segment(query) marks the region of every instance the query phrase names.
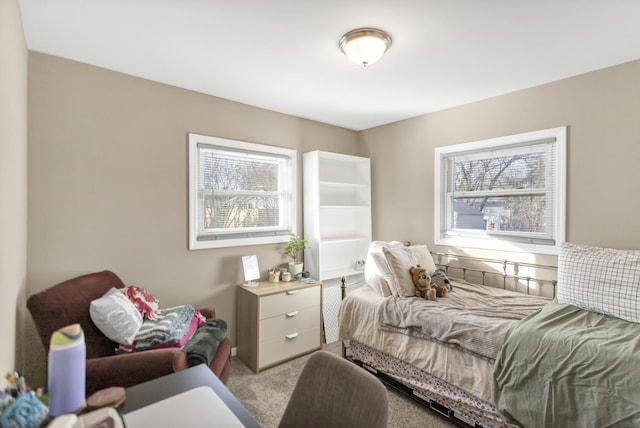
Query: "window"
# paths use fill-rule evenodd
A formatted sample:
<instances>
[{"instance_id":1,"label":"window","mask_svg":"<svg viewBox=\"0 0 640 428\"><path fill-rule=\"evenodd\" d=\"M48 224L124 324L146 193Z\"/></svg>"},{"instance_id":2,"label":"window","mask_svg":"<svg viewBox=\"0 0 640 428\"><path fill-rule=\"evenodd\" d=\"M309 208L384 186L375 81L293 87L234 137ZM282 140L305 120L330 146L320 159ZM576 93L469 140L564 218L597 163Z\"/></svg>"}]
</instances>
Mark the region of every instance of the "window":
<instances>
[{"instance_id":1,"label":"window","mask_svg":"<svg viewBox=\"0 0 640 428\"><path fill-rule=\"evenodd\" d=\"M563 241L565 228L566 126L539 131L475 142L436 148L435 181L435 244L443 245L555 254Z\"/></svg>"},{"instance_id":2,"label":"window","mask_svg":"<svg viewBox=\"0 0 640 428\"><path fill-rule=\"evenodd\" d=\"M212 248L282 242L289 241L289 234L296 231L296 150L193 134L189 134L189 173L190 249Z\"/></svg>"}]
</instances>

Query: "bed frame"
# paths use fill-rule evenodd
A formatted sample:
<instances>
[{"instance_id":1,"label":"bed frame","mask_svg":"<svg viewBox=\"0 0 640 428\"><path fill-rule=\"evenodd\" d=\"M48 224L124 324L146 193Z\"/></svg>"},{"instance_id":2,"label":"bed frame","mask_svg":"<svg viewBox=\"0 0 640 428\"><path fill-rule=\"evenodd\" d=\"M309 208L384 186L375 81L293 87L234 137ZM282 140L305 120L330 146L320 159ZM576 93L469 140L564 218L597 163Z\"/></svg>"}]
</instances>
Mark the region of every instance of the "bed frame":
<instances>
[{"instance_id":1,"label":"bed frame","mask_svg":"<svg viewBox=\"0 0 640 428\"><path fill-rule=\"evenodd\" d=\"M555 266L486 258L480 258L448 253L431 252L436 267L444 269L448 277L455 279L476 283L468 278L481 278L481 284L500 287L514 291L530 294L535 289L539 295L551 294L549 297L555 297L557 281L557 267ZM454 409L449 408L435 401L422 396L419 392L398 381L394 378L349 355L349 345L342 340L342 356L357 365L375 375L386 385L405 395L420 404L446 418L459 426L470 428L482 428L482 425L460 418ZM546 272L551 274L551 278L545 278L533 277L520 274L521 268L538 272ZM347 294L347 276L342 276L341 281L341 294L343 301ZM474 267L475 263L487 266L487 270ZM543 294L544 290L549 292Z\"/></svg>"}]
</instances>

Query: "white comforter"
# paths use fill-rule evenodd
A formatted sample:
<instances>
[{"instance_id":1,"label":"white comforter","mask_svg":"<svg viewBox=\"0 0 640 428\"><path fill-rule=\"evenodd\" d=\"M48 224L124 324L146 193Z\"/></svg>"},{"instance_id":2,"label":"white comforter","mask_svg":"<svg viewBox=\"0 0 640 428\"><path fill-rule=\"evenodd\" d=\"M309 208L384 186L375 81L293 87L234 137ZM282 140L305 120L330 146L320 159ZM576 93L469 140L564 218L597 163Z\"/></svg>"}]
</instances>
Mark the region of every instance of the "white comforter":
<instances>
[{"instance_id":1,"label":"white comforter","mask_svg":"<svg viewBox=\"0 0 640 428\"><path fill-rule=\"evenodd\" d=\"M514 322L538 311L551 300L549 299L517 293L480 285L458 282L447 296L431 301L413 297L392 297L378 301L376 318L379 328L416 336L442 343L451 346L457 346L462 350L488 359L493 362L504 341L507 332Z\"/></svg>"}]
</instances>

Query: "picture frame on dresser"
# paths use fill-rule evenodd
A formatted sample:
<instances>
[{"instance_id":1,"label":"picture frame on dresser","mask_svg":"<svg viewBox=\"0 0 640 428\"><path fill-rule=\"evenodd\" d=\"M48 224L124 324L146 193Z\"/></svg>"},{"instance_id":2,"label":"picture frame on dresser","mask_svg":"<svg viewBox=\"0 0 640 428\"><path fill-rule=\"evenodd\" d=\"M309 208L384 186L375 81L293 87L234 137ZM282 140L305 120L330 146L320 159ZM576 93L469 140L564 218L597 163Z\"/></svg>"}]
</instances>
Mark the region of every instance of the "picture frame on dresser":
<instances>
[{"instance_id":1,"label":"picture frame on dresser","mask_svg":"<svg viewBox=\"0 0 640 428\"><path fill-rule=\"evenodd\" d=\"M260 272L259 267L258 260L256 255L247 255L241 257L242 263L245 283L244 281L243 286L247 286L251 287L259 284L253 280L260 280Z\"/></svg>"}]
</instances>

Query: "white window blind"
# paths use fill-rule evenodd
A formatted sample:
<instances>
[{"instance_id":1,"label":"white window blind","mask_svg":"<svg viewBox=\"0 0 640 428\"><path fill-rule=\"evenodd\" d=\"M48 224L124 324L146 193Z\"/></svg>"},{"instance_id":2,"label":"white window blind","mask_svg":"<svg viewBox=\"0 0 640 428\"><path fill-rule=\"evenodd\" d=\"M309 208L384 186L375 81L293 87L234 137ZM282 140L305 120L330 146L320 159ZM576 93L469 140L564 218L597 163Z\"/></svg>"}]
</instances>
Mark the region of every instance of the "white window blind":
<instances>
[{"instance_id":1,"label":"white window blind","mask_svg":"<svg viewBox=\"0 0 640 428\"><path fill-rule=\"evenodd\" d=\"M296 151L294 150L199 135L190 133L190 249L257 244L287 241L290 233L296 231L296 167Z\"/></svg>"},{"instance_id":2,"label":"white window blind","mask_svg":"<svg viewBox=\"0 0 640 428\"><path fill-rule=\"evenodd\" d=\"M553 129L446 147L436 149L436 168L439 172L436 190L436 244L512 250L516 249L546 253L555 253L560 243L564 240L565 128Z\"/></svg>"}]
</instances>

